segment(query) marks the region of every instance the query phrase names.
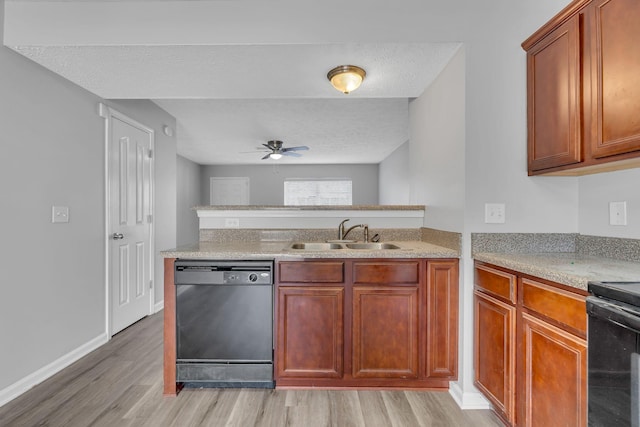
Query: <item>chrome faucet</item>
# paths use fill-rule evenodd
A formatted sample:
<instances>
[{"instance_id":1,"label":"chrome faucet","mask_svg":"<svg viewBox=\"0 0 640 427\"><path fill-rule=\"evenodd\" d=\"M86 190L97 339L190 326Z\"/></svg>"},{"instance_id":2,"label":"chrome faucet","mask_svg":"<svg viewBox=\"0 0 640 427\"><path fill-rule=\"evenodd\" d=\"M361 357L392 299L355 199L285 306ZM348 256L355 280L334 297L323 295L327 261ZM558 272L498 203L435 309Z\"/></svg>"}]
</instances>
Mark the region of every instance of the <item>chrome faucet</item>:
<instances>
[{"instance_id":1,"label":"chrome faucet","mask_svg":"<svg viewBox=\"0 0 640 427\"><path fill-rule=\"evenodd\" d=\"M344 232L345 227L344 224L350 219L345 219L339 224L338 229L338 240L343 240L346 235L345 230Z\"/></svg>"},{"instance_id":2,"label":"chrome faucet","mask_svg":"<svg viewBox=\"0 0 640 427\"><path fill-rule=\"evenodd\" d=\"M344 227L345 222L349 221L349 219L345 219L339 224L338 230L339 240L345 240L347 236L353 229L358 228L363 228L363 234L364 242L369 242L369 229L367 224L361 224L355 225L349 228L345 232L345 225Z\"/></svg>"}]
</instances>

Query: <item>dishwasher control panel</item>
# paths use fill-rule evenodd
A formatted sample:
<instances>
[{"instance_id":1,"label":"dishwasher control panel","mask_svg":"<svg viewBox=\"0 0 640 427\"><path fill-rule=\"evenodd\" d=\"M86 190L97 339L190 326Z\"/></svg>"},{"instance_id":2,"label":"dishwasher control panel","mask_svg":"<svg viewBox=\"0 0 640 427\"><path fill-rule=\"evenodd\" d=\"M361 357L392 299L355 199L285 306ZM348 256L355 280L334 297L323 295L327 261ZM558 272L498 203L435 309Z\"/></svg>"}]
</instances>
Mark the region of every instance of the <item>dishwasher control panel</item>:
<instances>
[{"instance_id":1,"label":"dishwasher control panel","mask_svg":"<svg viewBox=\"0 0 640 427\"><path fill-rule=\"evenodd\" d=\"M273 260L262 260L254 261L246 260L230 261L226 260L222 261L210 260L182 260L180 259L175 261L175 276L174 280L176 285L188 285L192 284L201 285L269 285L273 284Z\"/></svg>"},{"instance_id":2,"label":"dishwasher control panel","mask_svg":"<svg viewBox=\"0 0 640 427\"><path fill-rule=\"evenodd\" d=\"M271 272L249 271L236 271L226 272L226 270L223 274L223 284L272 284L272 277Z\"/></svg>"}]
</instances>

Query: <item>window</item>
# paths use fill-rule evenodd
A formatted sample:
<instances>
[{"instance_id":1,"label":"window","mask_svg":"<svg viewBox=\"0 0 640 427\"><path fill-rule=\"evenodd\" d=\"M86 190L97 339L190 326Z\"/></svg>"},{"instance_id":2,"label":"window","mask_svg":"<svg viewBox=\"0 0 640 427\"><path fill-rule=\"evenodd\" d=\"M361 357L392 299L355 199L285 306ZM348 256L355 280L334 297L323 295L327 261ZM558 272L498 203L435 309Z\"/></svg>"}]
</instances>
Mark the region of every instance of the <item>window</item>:
<instances>
[{"instance_id":1,"label":"window","mask_svg":"<svg viewBox=\"0 0 640 427\"><path fill-rule=\"evenodd\" d=\"M284 184L284 205L352 205L352 181L349 179L285 179Z\"/></svg>"}]
</instances>

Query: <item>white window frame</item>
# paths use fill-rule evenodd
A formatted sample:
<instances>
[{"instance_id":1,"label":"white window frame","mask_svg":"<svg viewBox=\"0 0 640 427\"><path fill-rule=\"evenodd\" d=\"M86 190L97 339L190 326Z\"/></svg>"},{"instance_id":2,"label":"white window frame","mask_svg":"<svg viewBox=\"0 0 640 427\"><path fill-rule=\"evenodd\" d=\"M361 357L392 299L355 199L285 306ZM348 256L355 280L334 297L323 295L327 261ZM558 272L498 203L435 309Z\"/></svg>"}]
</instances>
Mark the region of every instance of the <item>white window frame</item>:
<instances>
[{"instance_id":1,"label":"white window frame","mask_svg":"<svg viewBox=\"0 0 640 427\"><path fill-rule=\"evenodd\" d=\"M323 206L348 206L353 204L353 183L351 178L286 178L284 181L284 206L300 206L304 205ZM305 194L293 194L294 191L305 191L309 191ZM341 184L344 188L339 188Z\"/></svg>"}]
</instances>

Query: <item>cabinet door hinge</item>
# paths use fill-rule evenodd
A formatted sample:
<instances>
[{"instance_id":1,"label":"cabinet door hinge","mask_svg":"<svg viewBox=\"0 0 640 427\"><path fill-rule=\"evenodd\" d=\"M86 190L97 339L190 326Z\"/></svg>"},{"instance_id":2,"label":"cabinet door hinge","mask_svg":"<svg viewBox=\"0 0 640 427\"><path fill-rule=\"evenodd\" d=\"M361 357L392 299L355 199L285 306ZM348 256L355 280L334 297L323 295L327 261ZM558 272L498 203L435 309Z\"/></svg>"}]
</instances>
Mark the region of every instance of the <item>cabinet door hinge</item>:
<instances>
[{"instance_id":1,"label":"cabinet door hinge","mask_svg":"<svg viewBox=\"0 0 640 427\"><path fill-rule=\"evenodd\" d=\"M148 153L148 157L149 159L153 158L153 150L149 149Z\"/></svg>"},{"instance_id":2,"label":"cabinet door hinge","mask_svg":"<svg viewBox=\"0 0 640 427\"><path fill-rule=\"evenodd\" d=\"M150 280L149 283L149 289L153 289L153 280Z\"/></svg>"},{"instance_id":3,"label":"cabinet door hinge","mask_svg":"<svg viewBox=\"0 0 640 427\"><path fill-rule=\"evenodd\" d=\"M153 217L150 213L147 217L147 221L148 223L152 223L153 219Z\"/></svg>"}]
</instances>

